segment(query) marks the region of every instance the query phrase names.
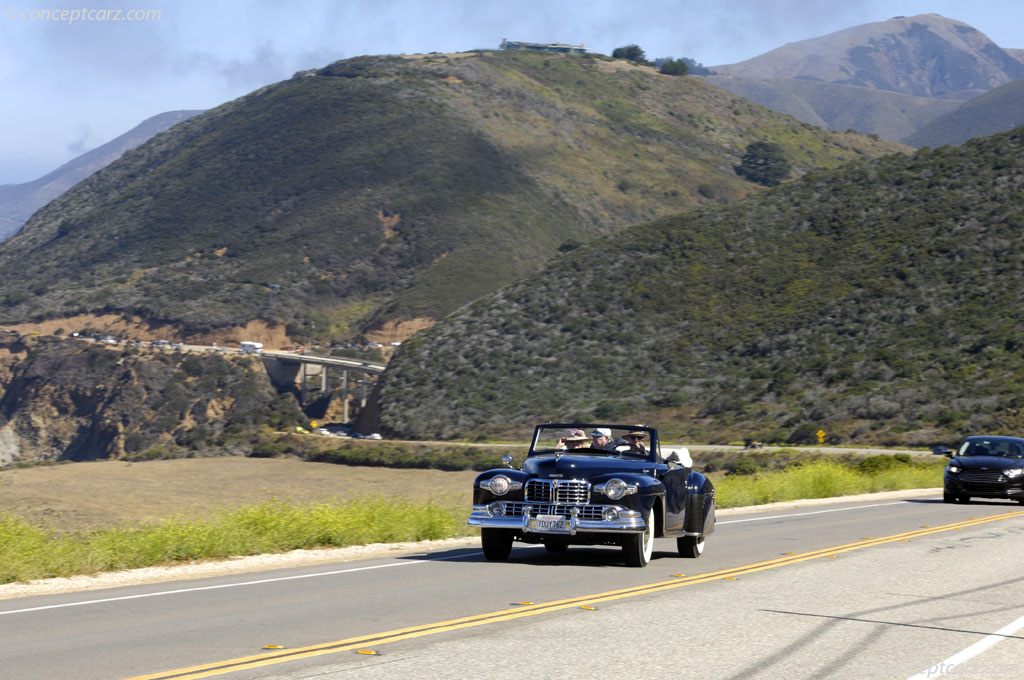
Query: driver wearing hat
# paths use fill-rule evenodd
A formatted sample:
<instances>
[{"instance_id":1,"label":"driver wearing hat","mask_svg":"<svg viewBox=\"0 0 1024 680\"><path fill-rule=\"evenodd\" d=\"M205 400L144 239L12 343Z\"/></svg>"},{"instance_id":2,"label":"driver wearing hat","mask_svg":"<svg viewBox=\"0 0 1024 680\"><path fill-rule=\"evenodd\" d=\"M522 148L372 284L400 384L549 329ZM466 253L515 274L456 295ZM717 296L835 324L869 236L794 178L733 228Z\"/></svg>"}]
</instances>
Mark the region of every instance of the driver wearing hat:
<instances>
[{"instance_id":1,"label":"driver wearing hat","mask_svg":"<svg viewBox=\"0 0 1024 680\"><path fill-rule=\"evenodd\" d=\"M647 453L645 446L647 436L647 432L642 430L636 430L630 432L624 436L625 441L629 448L624 452L646 457Z\"/></svg>"}]
</instances>

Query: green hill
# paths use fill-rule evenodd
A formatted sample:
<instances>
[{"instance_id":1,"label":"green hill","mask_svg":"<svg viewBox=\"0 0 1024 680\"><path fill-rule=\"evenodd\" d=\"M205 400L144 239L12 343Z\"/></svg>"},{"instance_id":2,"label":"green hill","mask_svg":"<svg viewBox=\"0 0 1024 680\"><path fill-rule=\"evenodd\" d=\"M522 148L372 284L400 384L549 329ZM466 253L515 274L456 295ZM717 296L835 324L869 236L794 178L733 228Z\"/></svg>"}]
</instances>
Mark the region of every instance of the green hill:
<instances>
[{"instance_id":1,"label":"green hill","mask_svg":"<svg viewBox=\"0 0 1024 680\"><path fill-rule=\"evenodd\" d=\"M718 442L753 436L770 441L810 442L821 428L831 441L915 444L946 440L970 431L1018 432L1024 424L1022 262L1024 258L1024 129L964 144L851 164L835 171L817 173L732 205L709 207L640 225L594 242L548 264L544 270L469 305L401 346L383 378L379 396L381 424L386 431L407 436L464 435L515 428L529 422L575 418L656 423L673 434Z\"/></svg>"},{"instance_id":2,"label":"green hill","mask_svg":"<svg viewBox=\"0 0 1024 680\"><path fill-rule=\"evenodd\" d=\"M758 107L693 78L674 77L600 56L482 52L420 57L361 57L301 73L183 122L122 157L38 212L19 234L0 244L0 323L111 313L172 325L185 335L240 326L254 319L286 325L292 337L347 337L392 319L436 319L483 294L534 271L555 252L616 229L700 205L731 201L758 189L733 173L748 143L765 139L780 144L797 174L906 148L853 134L830 133Z\"/></svg>"},{"instance_id":3,"label":"green hill","mask_svg":"<svg viewBox=\"0 0 1024 680\"><path fill-rule=\"evenodd\" d=\"M1018 80L1007 84L961 105L957 108L933 120L929 124L902 140L908 144L916 147L931 146L940 146L946 144L960 144L970 138L990 135L1009 130L1024 124L1024 80Z\"/></svg>"}]
</instances>

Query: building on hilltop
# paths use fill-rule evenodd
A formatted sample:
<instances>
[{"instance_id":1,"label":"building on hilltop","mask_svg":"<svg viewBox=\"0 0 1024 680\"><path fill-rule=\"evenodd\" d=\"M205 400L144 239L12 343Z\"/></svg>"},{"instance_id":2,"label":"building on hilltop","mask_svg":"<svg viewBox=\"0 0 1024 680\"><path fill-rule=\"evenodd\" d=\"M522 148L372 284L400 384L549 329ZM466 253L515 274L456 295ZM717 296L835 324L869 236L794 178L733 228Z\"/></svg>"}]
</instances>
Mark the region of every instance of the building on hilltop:
<instances>
[{"instance_id":1,"label":"building on hilltop","mask_svg":"<svg viewBox=\"0 0 1024 680\"><path fill-rule=\"evenodd\" d=\"M555 52L573 54L583 54L588 51L584 44L576 45L571 45L559 43L537 43L517 41L510 41L503 38L500 49L505 50L526 50Z\"/></svg>"}]
</instances>

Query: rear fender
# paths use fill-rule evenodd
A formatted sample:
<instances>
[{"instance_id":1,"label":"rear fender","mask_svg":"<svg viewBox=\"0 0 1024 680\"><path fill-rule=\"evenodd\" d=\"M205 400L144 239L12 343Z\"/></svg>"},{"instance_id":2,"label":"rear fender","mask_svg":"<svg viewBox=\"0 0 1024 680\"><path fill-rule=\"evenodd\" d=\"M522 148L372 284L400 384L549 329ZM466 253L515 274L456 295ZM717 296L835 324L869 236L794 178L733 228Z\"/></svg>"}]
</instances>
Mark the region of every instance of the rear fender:
<instances>
[{"instance_id":1,"label":"rear fender","mask_svg":"<svg viewBox=\"0 0 1024 680\"><path fill-rule=\"evenodd\" d=\"M684 529L686 535L703 536L713 533L715 525L715 490L710 480L700 473L696 472L691 472L687 480L687 493Z\"/></svg>"}]
</instances>

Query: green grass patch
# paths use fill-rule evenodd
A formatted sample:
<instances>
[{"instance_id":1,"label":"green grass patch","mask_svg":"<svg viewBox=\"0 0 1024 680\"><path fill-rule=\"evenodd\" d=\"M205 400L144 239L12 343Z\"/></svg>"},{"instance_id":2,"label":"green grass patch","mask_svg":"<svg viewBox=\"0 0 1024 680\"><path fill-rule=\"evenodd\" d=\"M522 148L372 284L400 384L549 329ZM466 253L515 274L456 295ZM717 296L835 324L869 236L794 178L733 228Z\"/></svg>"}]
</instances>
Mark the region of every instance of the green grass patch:
<instances>
[{"instance_id":1,"label":"green grass patch","mask_svg":"<svg viewBox=\"0 0 1024 680\"><path fill-rule=\"evenodd\" d=\"M756 505L774 502L816 498L823 498L895 490L942 486L942 470L944 462L912 462L870 471L830 461L816 461L806 464L793 466L784 470L760 472L752 475L730 475L715 482L717 506L723 508Z\"/></svg>"},{"instance_id":2,"label":"green grass patch","mask_svg":"<svg viewBox=\"0 0 1024 680\"><path fill-rule=\"evenodd\" d=\"M374 497L343 503L291 504L277 501L225 510L203 519L172 518L139 526L124 526L84 533L60 534L10 513L0 513L0 583L128 569L176 562L289 551L297 549L357 545L446 538L469 533L465 525L465 510L455 502L411 502L398 499Z\"/></svg>"}]
</instances>

